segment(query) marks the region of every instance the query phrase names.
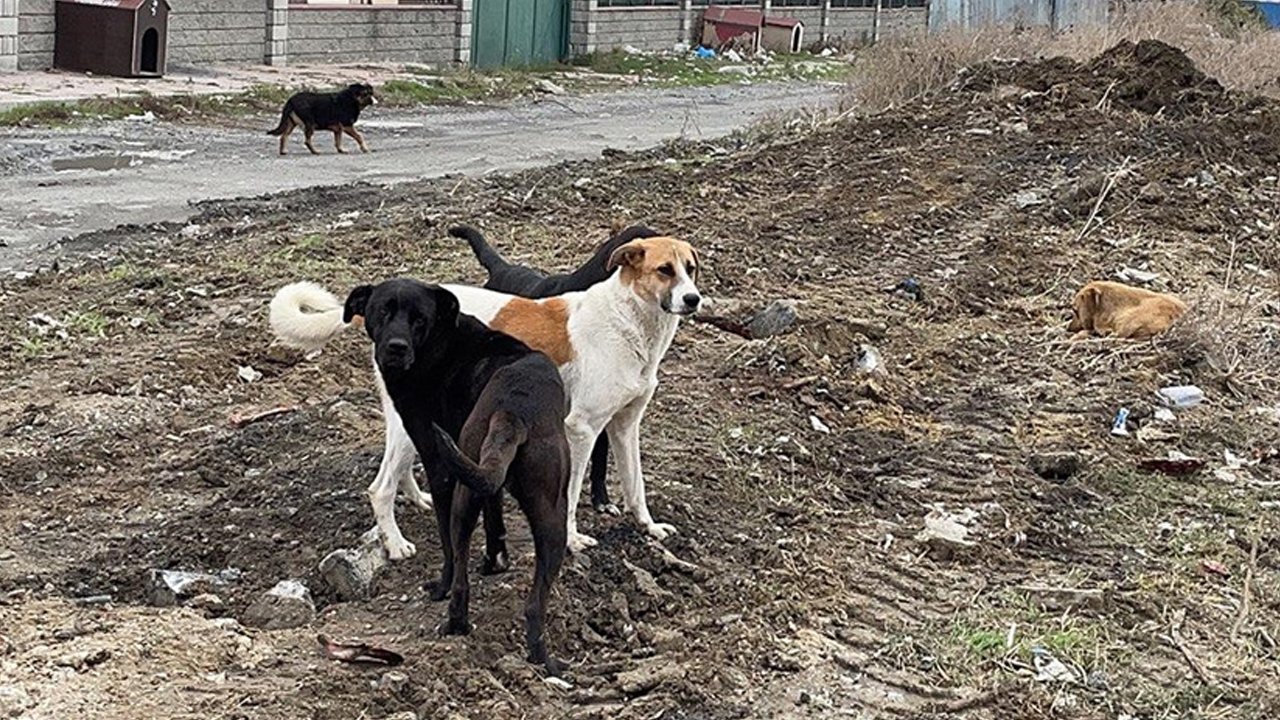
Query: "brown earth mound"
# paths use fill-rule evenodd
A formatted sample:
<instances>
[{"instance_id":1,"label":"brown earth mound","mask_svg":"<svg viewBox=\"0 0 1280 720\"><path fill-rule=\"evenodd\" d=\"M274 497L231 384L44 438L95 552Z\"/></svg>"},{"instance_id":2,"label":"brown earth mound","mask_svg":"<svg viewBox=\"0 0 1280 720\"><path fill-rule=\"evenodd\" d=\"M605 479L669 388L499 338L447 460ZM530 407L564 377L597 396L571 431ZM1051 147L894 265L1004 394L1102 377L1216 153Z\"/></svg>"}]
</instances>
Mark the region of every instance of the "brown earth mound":
<instances>
[{"instance_id":1,"label":"brown earth mound","mask_svg":"<svg viewBox=\"0 0 1280 720\"><path fill-rule=\"evenodd\" d=\"M1144 40L1136 43L1124 41L1084 64L1062 56L1038 61L989 62L973 67L960 84L963 89L985 91L1005 84L1043 93L1054 92L1076 104L1106 103L1144 113L1180 117L1221 107L1227 93L1218 81L1202 73L1182 50L1157 40Z\"/></svg>"}]
</instances>

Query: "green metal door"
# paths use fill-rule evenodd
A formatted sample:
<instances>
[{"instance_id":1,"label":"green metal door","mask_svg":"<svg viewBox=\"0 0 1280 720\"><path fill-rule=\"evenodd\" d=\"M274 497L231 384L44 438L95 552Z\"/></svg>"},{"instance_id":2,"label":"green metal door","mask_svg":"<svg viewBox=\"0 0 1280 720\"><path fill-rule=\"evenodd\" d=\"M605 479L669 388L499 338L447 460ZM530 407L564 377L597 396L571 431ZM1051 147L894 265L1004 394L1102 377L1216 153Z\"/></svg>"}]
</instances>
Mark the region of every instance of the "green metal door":
<instances>
[{"instance_id":1,"label":"green metal door","mask_svg":"<svg viewBox=\"0 0 1280 720\"><path fill-rule=\"evenodd\" d=\"M474 0L473 11L472 63L477 67L522 66L554 63L563 59L567 53L569 0Z\"/></svg>"}]
</instances>

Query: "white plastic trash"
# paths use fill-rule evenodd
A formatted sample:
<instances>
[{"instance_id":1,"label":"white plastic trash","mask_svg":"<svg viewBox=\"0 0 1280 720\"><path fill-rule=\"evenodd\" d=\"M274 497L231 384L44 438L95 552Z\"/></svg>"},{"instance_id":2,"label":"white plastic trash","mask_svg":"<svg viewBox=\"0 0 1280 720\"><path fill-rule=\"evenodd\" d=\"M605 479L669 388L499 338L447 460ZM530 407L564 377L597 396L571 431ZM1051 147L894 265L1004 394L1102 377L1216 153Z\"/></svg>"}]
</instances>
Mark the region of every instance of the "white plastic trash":
<instances>
[{"instance_id":1,"label":"white plastic trash","mask_svg":"<svg viewBox=\"0 0 1280 720\"><path fill-rule=\"evenodd\" d=\"M1204 395L1201 389L1193 385L1173 386L1160 389L1157 393L1159 400L1168 407L1174 409L1185 409L1197 406L1204 400Z\"/></svg>"}]
</instances>

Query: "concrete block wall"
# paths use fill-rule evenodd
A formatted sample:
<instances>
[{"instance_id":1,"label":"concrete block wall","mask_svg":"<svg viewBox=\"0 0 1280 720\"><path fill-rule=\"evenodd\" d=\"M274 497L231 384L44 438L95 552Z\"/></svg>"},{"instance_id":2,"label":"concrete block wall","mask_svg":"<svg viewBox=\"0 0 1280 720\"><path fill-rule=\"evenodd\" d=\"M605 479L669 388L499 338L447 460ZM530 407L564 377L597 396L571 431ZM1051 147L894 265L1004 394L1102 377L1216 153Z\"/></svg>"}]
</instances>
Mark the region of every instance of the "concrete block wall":
<instances>
[{"instance_id":1,"label":"concrete block wall","mask_svg":"<svg viewBox=\"0 0 1280 720\"><path fill-rule=\"evenodd\" d=\"M839 44L871 43L875 20L875 10L871 8L832 8L829 12L828 17L827 36L825 40ZM882 23L884 18L883 13L892 11L882 11Z\"/></svg>"},{"instance_id":2,"label":"concrete block wall","mask_svg":"<svg viewBox=\"0 0 1280 720\"><path fill-rule=\"evenodd\" d=\"M288 34L288 56L291 63L330 63L364 61L411 62L443 65L454 61L459 29L459 10L453 6L435 6L417 7L405 6L370 9L357 6L306 7L296 6L289 9Z\"/></svg>"},{"instance_id":3,"label":"concrete block wall","mask_svg":"<svg viewBox=\"0 0 1280 720\"><path fill-rule=\"evenodd\" d=\"M47 68L52 65L54 46L54 0L21 0L18 9L17 68L21 70L34 70Z\"/></svg>"},{"instance_id":4,"label":"concrete block wall","mask_svg":"<svg viewBox=\"0 0 1280 720\"><path fill-rule=\"evenodd\" d=\"M907 37L925 33L927 29L927 12L925 8L899 8L901 9L882 10L881 18L880 39Z\"/></svg>"},{"instance_id":5,"label":"concrete block wall","mask_svg":"<svg viewBox=\"0 0 1280 720\"><path fill-rule=\"evenodd\" d=\"M219 62L236 63L263 63L266 57L267 23L269 7L265 0L170 0L172 10L169 18L168 57L169 64L185 64ZM31 0L22 0L24 5Z\"/></svg>"},{"instance_id":6,"label":"concrete block wall","mask_svg":"<svg viewBox=\"0 0 1280 720\"><path fill-rule=\"evenodd\" d=\"M628 45L644 50L670 50L677 42L687 42L691 38L682 36L685 11L679 7L619 7L615 8L599 8L592 16L596 26L595 47L599 50L610 50Z\"/></svg>"}]
</instances>

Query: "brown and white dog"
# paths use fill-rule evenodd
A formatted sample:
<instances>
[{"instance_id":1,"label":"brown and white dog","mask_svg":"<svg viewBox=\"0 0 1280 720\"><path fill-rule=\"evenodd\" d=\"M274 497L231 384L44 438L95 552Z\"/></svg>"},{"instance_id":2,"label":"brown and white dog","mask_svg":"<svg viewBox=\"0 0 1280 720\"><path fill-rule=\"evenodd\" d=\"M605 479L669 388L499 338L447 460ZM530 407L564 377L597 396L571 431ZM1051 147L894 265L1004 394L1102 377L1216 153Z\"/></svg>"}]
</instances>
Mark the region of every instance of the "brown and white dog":
<instances>
[{"instance_id":1,"label":"brown and white dog","mask_svg":"<svg viewBox=\"0 0 1280 720\"><path fill-rule=\"evenodd\" d=\"M1186 311L1187 305L1176 297L1116 282L1094 281L1087 284L1075 295L1072 306L1073 318L1068 328L1069 332L1079 332L1130 339L1145 339L1163 333Z\"/></svg>"},{"instance_id":2,"label":"brown and white dog","mask_svg":"<svg viewBox=\"0 0 1280 720\"><path fill-rule=\"evenodd\" d=\"M566 420L571 462L567 526L569 548L578 553L598 541L577 531L576 510L595 438L604 430L614 454L627 508L650 535L661 540L676 531L672 525L655 522L648 509L640 463L639 424L658 384L657 367L672 342L680 318L695 313L702 298L695 283L699 272L697 252L687 243L667 236L634 240L619 247L609 259L610 278L585 290L533 301L471 286L441 285L458 298L461 311L542 351L557 365L569 396L570 412ZM391 559L411 557L417 550L403 537L394 518L394 500L397 486L416 504L426 509L431 504L413 478L414 447L378 375L376 379L387 424L384 456L379 472L368 490L380 533ZM316 350L345 327L342 302L313 283L296 283L280 289L270 305L270 323L278 339L289 346Z\"/></svg>"}]
</instances>

